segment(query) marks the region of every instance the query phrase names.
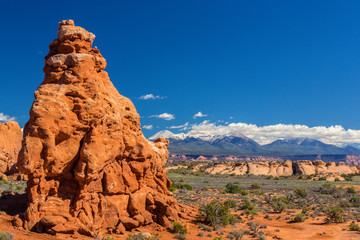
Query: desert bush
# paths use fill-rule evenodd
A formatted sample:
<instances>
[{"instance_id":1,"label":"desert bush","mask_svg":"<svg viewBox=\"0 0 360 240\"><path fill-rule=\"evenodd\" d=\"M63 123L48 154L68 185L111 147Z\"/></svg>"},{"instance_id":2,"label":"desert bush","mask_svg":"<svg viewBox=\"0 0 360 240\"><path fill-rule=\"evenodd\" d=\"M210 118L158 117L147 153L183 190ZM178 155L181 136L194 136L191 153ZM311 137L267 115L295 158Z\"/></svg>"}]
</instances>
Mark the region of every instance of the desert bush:
<instances>
[{"instance_id":1,"label":"desert bush","mask_svg":"<svg viewBox=\"0 0 360 240\"><path fill-rule=\"evenodd\" d=\"M12 240L14 236L14 235L8 232L0 232L0 240Z\"/></svg>"},{"instance_id":2,"label":"desert bush","mask_svg":"<svg viewBox=\"0 0 360 240\"><path fill-rule=\"evenodd\" d=\"M243 195L248 195L249 193L248 191L237 185L230 183L229 183L225 185L225 188L223 192L226 193L235 194L239 194L245 196Z\"/></svg>"},{"instance_id":3,"label":"desert bush","mask_svg":"<svg viewBox=\"0 0 360 240\"><path fill-rule=\"evenodd\" d=\"M261 185L257 183L253 183L252 185L251 183L250 189L261 189Z\"/></svg>"},{"instance_id":4,"label":"desert bush","mask_svg":"<svg viewBox=\"0 0 360 240\"><path fill-rule=\"evenodd\" d=\"M302 208L302 213L306 213L310 211L311 209L311 207L305 206L303 207Z\"/></svg>"},{"instance_id":5,"label":"desert bush","mask_svg":"<svg viewBox=\"0 0 360 240\"><path fill-rule=\"evenodd\" d=\"M274 212L282 212L288 208L289 200L287 198L283 197L275 197L271 199L270 204L273 209Z\"/></svg>"},{"instance_id":6,"label":"desert bush","mask_svg":"<svg viewBox=\"0 0 360 240\"><path fill-rule=\"evenodd\" d=\"M211 232L213 230L211 228L203 224L200 224L199 227L200 229L208 232Z\"/></svg>"},{"instance_id":7,"label":"desert bush","mask_svg":"<svg viewBox=\"0 0 360 240\"><path fill-rule=\"evenodd\" d=\"M241 210L244 210L244 213L248 215L252 214L253 215L257 215L258 213L256 207L256 205L247 200L244 200L244 201L240 207Z\"/></svg>"},{"instance_id":8,"label":"desert bush","mask_svg":"<svg viewBox=\"0 0 360 240\"><path fill-rule=\"evenodd\" d=\"M353 181L353 176L351 175L342 174L341 177L343 177L345 181Z\"/></svg>"},{"instance_id":9,"label":"desert bush","mask_svg":"<svg viewBox=\"0 0 360 240\"><path fill-rule=\"evenodd\" d=\"M255 237L261 240L265 240L266 238L266 236L264 232L263 231L259 231L254 233L254 237Z\"/></svg>"},{"instance_id":10,"label":"desert bush","mask_svg":"<svg viewBox=\"0 0 360 240\"><path fill-rule=\"evenodd\" d=\"M349 229L351 230L349 231L360 231L360 226L353 221L354 222L350 223Z\"/></svg>"},{"instance_id":11,"label":"desert bush","mask_svg":"<svg viewBox=\"0 0 360 240\"><path fill-rule=\"evenodd\" d=\"M206 236L205 235L205 233L203 232L198 232L197 236L202 237Z\"/></svg>"},{"instance_id":12,"label":"desert bush","mask_svg":"<svg viewBox=\"0 0 360 240\"><path fill-rule=\"evenodd\" d=\"M129 234L129 236L125 239L128 240L159 240L160 238L157 234L149 236L145 236L142 232L138 233L134 234L135 235ZM115 240L115 239L111 237L107 237L109 238L106 238L106 240ZM105 238L102 239L105 240Z\"/></svg>"},{"instance_id":13,"label":"desert bush","mask_svg":"<svg viewBox=\"0 0 360 240\"><path fill-rule=\"evenodd\" d=\"M294 189L296 190L294 191L297 197L304 198L306 198L307 197L309 193L306 189L302 188L296 188L298 189Z\"/></svg>"},{"instance_id":14,"label":"desert bush","mask_svg":"<svg viewBox=\"0 0 360 240\"><path fill-rule=\"evenodd\" d=\"M132 240L147 240L147 238L145 238L141 233L133 236L132 237L131 233L127 239ZM103 237L102 240L114 240L116 239L111 236L106 236L108 237Z\"/></svg>"},{"instance_id":15,"label":"desert bush","mask_svg":"<svg viewBox=\"0 0 360 240\"><path fill-rule=\"evenodd\" d=\"M241 240L243 237L244 236L246 235L245 231L234 230L230 232L229 233L227 236L229 239L234 240Z\"/></svg>"},{"instance_id":16,"label":"desert bush","mask_svg":"<svg viewBox=\"0 0 360 240\"><path fill-rule=\"evenodd\" d=\"M327 221L330 222L340 223L344 222L345 213L343 208L339 206L331 206L327 209L326 214L328 218Z\"/></svg>"},{"instance_id":17,"label":"desert bush","mask_svg":"<svg viewBox=\"0 0 360 240\"><path fill-rule=\"evenodd\" d=\"M187 184L177 183L173 182L170 188L168 189L173 192L177 190L178 189L185 189L190 191L194 189L193 188L191 185Z\"/></svg>"},{"instance_id":18,"label":"desert bush","mask_svg":"<svg viewBox=\"0 0 360 240\"><path fill-rule=\"evenodd\" d=\"M185 234L187 233L187 229L180 223L175 221L171 224L173 225L173 229L172 229L174 233L180 233Z\"/></svg>"},{"instance_id":19,"label":"desert bush","mask_svg":"<svg viewBox=\"0 0 360 240\"><path fill-rule=\"evenodd\" d=\"M305 220L305 214L301 213L297 213L299 214L296 214L293 220L293 222L304 222Z\"/></svg>"},{"instance_id":20,"label":"desert bush","mask_svg":"<svg viewBox=\"0 0 360 240\"><path fill-rule=\"evenodd\" d=\"M182 240L186 240L186 235L183 233L176 233L174 237L175 239Z\"/></svg>"},{"instance_id":21,"label":"desert bush","mask_svg":"<svg viewBox=\"0 0 360 240\"><path fill-rule=\"evenodd\" d=\"M350 187L346 189L348 194L355 194L356 192L354 188Z\"/></svg>"},{"instance_id":22,"label":"desert bush","mask_svg":"<svg viewBox=\"0 0 360 240\"><path fill-rule=\"evenodd\" d=\"M349 200L350 203L352 207L360 207L360 196L356 194L353 194Z\"/></svg>"},{"instance_id":23,"label":"desert bush","mask_svg":"<svg viewBox=\"0 0 360 240\"><path fill-rule=\"evenodd\" d=\"M333 186L327 183L324 184L320 187L318 191L323 194L332 194L334 190L336 187Z\"/></svg>"},{"instance_id":24,"label":"desert bush","mask_svg":"<svg viewBox=\"0 0 360 240\"><path fill-rule=\"evenodd\" d=\"M225 204L220 202L217 200L213 200L212 202L204 206L201 206L199 209L205 218L205 221L209 223L215 229L216 229L220 226L225 226L231 223L234 223L235 219L233 215L230 212L229 206L225 205Z\"/></svg>"},{"instance_id":25,"label":"desert bush","mask_svg":"<svg viewBox=\"0 0 360 240\"><path fill-rule=\"evenodd\" d=\"M237 201L233 199L228 199L223 203L226 205L230 208L236 208L237 206Z\"/></svg>"}]
</instances>

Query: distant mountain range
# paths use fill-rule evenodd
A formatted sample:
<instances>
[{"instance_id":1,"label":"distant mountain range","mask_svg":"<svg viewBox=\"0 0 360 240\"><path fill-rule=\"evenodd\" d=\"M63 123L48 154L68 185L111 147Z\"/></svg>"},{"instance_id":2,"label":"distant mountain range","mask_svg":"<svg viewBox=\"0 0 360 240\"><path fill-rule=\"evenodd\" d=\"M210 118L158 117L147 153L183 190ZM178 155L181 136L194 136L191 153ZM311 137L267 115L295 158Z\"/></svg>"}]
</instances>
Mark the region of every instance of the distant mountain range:
<instances>
[{"instance_id":1,"label":"distant mountain range","mask_svg":"<svg viewBox=\"0 0 360 240\"><path fill-rule=\"evenodd\" d=\"M183 133L175 134L167 130L165 130L157 133L148 139L154 140L160 137L166 138L170 141L169 150L171 153L190 154L224 155L226 154L238 156L242 155L255 156L253 155L272 156L299 155L314 154L343 154L360 155L360 149L352 146L348 146L343 148L321 142L317 140L308 138L296 138L277 140L269 144L261 145L240 133L231 133L224 135L209 136L209 135L194 134L188 135Z\"/></svg>"}]
</instances>

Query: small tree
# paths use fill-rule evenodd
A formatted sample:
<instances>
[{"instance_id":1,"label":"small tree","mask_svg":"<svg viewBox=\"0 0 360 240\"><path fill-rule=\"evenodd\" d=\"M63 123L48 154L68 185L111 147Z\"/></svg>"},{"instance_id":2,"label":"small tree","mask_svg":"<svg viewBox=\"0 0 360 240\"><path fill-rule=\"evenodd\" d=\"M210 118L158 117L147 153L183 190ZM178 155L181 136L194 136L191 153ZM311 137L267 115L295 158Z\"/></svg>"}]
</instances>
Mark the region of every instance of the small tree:
<instances>
[{"instance_id":1,"label":"small tree","mask_svg":"<svg viewBox=\"0 0 360 240\"><path fill-rule=\"evenodd\" d=\"M204 206L201 206L199 209L205 217L205 221L209 223L214 229L216 229L220 226L225 226L229 224L234 222L235 220L234 215L230 214L230 210L229 206L216 200L213 200L212 202Z\"/></svg>"},{"instance_id":2,"label":"small tree","mask_svg":"<svg viewBox=\"0 0 360 240\"><path fill-rule=\"evenodd\" d=\"M344 216L345 218L344 209L342 207L338 206L330 206L326 212L328 218L328 222L331 222L340 223L344 222Z\"/></svg>"}]
</instances>

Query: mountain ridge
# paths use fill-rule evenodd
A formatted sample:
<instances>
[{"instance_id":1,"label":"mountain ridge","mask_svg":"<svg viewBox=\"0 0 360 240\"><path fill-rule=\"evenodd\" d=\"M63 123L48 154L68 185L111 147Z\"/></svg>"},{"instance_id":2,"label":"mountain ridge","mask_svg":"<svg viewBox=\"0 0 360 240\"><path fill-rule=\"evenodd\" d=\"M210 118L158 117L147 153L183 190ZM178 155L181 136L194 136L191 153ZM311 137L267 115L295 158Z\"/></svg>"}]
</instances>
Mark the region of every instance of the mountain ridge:
<instances>
[{"instance_id":1,"label":"mountain ridge","mask_svg":"<svg viewBox=\"0 0 360 240\"><path fill-rule=\"evenodd\" d=\"M238 132L230 132L226 134L221 134L212 136L193 133L189 134L181 133L176 134L167 130L163 130L150 137L149 140L154 140L159 137L164 137L170 141L169 150L171 153L190 154L210 154L219 155L223 154L236 155L247 155L252 156L256 155L273 156L295 155L310 154L345 154L360 155L360 149L352 146L340 147L331 144L327 144L318 140L304 137L298 138L293 138L279 139L272 142L272 143L261 145L250 138Z\"/></svg>"}]
</instances>

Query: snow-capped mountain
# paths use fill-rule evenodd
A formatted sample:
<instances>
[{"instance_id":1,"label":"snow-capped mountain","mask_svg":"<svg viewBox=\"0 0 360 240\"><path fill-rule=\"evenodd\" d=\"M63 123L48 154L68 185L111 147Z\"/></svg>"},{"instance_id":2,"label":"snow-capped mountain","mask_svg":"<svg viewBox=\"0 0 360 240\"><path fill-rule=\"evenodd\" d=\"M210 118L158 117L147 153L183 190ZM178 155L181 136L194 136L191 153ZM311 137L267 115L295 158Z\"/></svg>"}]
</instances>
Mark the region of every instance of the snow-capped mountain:
<instances>
[{"instance_id":1,"label":"snow-capped mountain","mask_svg":"<svg viewBox=\"0 0 360 240\"><path fill-rule=\"evenodd\" d=\"M191 131L187 133L181 133L175 134L168 130L164 130L157 133L148 139L154 140L160 137L170 140L169 151L173 153L194 154L211 154L250 155L266 155L270 156L289 155L316 154L360 154L360 149L353 147L348 147L342 148L313 139L307 138L292 138L277 140L269 144L261 145L249 138L239 132L230 132L215 134L214 135L210 134L206 131Z\"/></svg>"}]
</instances>

